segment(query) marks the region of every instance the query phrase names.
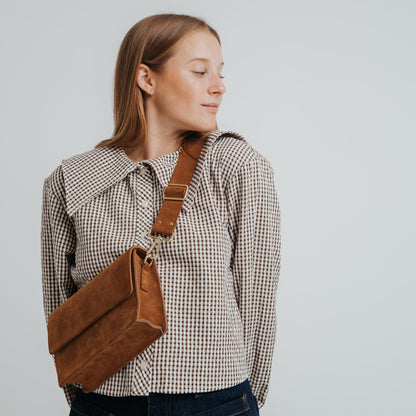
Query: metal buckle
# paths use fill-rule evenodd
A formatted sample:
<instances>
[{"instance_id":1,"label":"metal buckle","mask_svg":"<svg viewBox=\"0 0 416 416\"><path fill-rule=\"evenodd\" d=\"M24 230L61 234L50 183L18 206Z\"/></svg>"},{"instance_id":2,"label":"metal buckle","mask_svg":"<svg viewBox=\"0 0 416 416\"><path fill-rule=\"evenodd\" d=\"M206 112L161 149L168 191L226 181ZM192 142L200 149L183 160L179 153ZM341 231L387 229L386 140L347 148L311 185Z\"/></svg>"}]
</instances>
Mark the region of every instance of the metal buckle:
<instances>
[{"instance_id":1,"label":"metal buckle","mask_svg":"<svg viewBox=\"0 0 416 416\"><path fill-rule=\"evenodd\" d=\"M180 184L174 183L170 183L164 188L163 199L174 200L184 200L187 194L189 188L187 184ZM181 186L186 187L185 195L182 197L169 197L165 196L165 191L168 185L169 187L170 185L175 186Z\"/></svg>"},{"instance_id":2,"label":"metal buckle","mask_svg":"<svg viewBox=\"0 0 416 416\"><path fill-rule=\"evenodd\" d=\"M146 255L144 262L146 262L149 257L151 260L150 265L154 264L153 263L157 258L159 254L160 246L161 242L164 241L171 241L174 235L167 237L164 237L160 235L156 236L152 234L151 235L151 230L150 230L147 235L149 237L155 240L151 245L149 249L147 250ZM155 246L156 246L156 255L152 256L152 251Z\"/></svg>"}]
</instances>

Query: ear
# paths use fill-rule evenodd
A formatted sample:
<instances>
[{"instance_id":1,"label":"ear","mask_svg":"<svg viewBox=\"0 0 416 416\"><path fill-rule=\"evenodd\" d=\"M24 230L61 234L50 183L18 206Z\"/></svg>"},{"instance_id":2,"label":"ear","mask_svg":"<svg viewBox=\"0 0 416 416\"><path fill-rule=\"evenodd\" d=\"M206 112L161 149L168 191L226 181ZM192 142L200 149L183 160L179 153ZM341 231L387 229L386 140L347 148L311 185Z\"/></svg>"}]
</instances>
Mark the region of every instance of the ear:
<instances>
[{"instance_id":1,"label":"ear","mask_svg":"<svg viewBox=\"0 0 416 416\"><path fill-rule=\"evenodd\" d=\"M146 65L142 63L140 63L137 69L136 74L136 83L138 87L149 95L152 95L155 84L155 79L153 73L153 71Z\"/></svg>"}]
</instances>

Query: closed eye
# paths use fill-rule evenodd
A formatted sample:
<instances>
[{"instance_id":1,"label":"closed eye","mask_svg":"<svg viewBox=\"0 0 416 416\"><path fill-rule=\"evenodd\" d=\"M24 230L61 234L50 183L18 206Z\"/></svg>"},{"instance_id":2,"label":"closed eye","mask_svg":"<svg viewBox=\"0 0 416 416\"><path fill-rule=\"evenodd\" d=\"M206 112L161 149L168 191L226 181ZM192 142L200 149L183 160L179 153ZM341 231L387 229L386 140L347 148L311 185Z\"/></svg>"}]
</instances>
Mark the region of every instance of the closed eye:
<instances>
[{"instance_id":1,"label":"closed eye","mask_svg":"<svg viewBox=\"0 0 416 416\"><path fill-rule=\"evenodd\" d=\"M206 71L199 72L197 71L192 71L195 73L202 75L206 73ZM222 79L226 78L224 76L220 76L221 80Z\"/></svg>"}]
</instances>

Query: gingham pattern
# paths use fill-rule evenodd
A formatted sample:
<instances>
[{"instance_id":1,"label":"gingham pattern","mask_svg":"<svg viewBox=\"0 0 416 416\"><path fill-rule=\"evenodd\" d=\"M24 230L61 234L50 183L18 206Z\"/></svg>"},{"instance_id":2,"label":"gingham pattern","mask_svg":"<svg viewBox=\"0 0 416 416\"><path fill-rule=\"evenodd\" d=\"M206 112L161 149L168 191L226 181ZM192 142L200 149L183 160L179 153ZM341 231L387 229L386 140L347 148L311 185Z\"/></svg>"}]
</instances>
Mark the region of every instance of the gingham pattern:
<instances>
[{"instance_id":1,"label":"gingham pattern","mask_svg":"<svg viewBox=\"0 0 416 416\"><path fill-rule=\"evenodd\" d=\"M260 408L264 405L269 386L276 331L276 317L275 302L280 269L280 210L274 182L274 171L269 161L236 132L215 130L205 140L187 196L180 214L172 241L162 243L157 263L164 295L169 331L94 391L111 396L147 395L151 392L173 393L204 392L230 387L248 378ZM150 230L162 203L163 190L170 180L181 150L150 160L133 162L120 147L112 148L93 148L64 160L44 181L41 228L41 252L43 297L46 323L51 312L135 243L148 248L152 241L146 234ZM63 386L69 406L74 396L75 385Z\"/></svg>"}]
</instances>

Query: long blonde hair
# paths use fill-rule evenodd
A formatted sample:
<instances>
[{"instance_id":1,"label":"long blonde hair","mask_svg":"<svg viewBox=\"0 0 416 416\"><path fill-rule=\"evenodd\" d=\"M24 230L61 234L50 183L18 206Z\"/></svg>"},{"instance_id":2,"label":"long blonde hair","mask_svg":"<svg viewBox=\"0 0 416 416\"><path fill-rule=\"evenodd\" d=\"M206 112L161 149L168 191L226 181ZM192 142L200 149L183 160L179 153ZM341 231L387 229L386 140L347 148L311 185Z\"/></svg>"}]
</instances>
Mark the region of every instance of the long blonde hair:
<instances>
[{"instance_id":1,"label":"long blonde hair","mask_svg":"<svg viewBox=\"0 0 416 416\"><path fill-rule=\"evenodd\" d=\"M143 92L136 84L136 75L139 64L144 63L152 70L157 73L162 71L167 60L173 55L175 46L179 43L184 36L193 31L208 31L215 36L221 46L220 37L215 30L202 19L188 15L164 13L149 16L141 20L132 26L124 37L119 50L116 64L114 80L114 129L112 137L101 141L94 147L117 146L128 147L135 143L145 143L147 139L147 129L144 108ZM187 131L179 139L197 139L205 138L210 132L192 131Z\"/></svg>"}]
</instances>

